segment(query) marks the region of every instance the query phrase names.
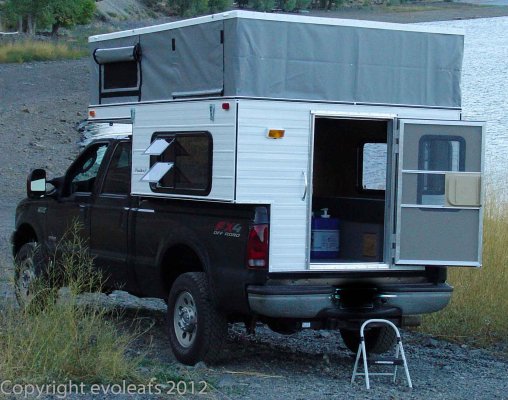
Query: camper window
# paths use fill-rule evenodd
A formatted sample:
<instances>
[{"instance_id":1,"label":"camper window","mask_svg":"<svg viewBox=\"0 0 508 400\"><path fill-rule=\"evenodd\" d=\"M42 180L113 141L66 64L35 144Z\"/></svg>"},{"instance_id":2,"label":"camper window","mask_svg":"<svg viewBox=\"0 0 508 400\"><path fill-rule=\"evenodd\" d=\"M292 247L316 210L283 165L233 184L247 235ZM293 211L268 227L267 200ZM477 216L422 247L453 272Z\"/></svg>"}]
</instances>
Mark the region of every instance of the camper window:
<instances>
[{"instance_id":1,"label":"camper window","mask_svg":"<svg viewBox=\"0 0 508 400\"><path fill-rule=\"evenodd\" d=\"M152 139L163 139L171 144L159 156L151 156L151 166L158 162L169 163L174 163L173 167L162 177L158 183L151 183L152 190L159 192L186 194L191 194L203 196L209 194L211 187L212 165L212 138L209 132L197 132L195 133L156 133Z\"/></svg>"},{"instance_id":2,"label":"camper window","mask_svg":"<svg viewBox=\"0 0 508 400\"><path fill-rule=\"evenodd\" d=\"M418 166L420 171L436 171L436 173L419 174L418 179L418 204L437 205L444 205L445 185L445 174L442 172L455 171L465 171L465 142L462 137L433 135L426 135L421 137L419 144Z\"/></svg>"},{"instance_id":3,"label":"camper window","mask_svg":"<svg viewBox=\"0 0 508 400\"><path fill-rule=\"evenodd\" d=\"M387 143L364 143L362 149L361 156L361 163L362 167L361 176L362 181L361 186L362 190L371 190L382 191L386 190L386 180L387 158Z\"/></svg>"},{"instance_id":4,"label":"camper window","mask_svg":"<svg viewBox=\"0 0 508 400\"><path fill-rule=\"evenodd\" d=\"M119 91L127 89L129 90L138 89L139 85L139 80L138 61L123 61L121 62L108 63L101 66L103 71L103 92Z\"/></svg>"}]
</instances>

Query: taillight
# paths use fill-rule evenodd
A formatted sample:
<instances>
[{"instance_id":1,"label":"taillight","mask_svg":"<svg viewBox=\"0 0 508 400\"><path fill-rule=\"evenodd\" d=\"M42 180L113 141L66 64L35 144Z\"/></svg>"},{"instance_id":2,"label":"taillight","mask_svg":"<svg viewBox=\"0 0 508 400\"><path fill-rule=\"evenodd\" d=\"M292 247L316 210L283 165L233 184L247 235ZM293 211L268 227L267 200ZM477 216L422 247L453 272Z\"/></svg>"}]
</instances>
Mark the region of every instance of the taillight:
<instances>
[{"instance_id":1,"label":"taillight","mask_svg":"<svg viewBox=\"0 0 508 400\"><path fill-rule=\"evenodd\" d=\"M268 267L269 235L269 228L268 224L258 224L251 227L249 233L247 247L247 264L248 268L257 269L264 269Z\"/></svg>"}]
</instances>

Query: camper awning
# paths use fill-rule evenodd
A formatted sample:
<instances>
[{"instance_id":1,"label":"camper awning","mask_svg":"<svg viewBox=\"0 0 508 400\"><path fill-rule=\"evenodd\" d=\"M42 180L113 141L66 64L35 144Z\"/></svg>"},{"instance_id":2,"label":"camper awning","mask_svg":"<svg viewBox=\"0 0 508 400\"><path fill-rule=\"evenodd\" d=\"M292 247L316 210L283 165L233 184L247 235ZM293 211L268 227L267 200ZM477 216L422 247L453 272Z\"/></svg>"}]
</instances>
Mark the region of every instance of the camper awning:
<instances>
[{"instance_id":1,"label":"camper awning","mask_svg":"<svg viewBox=\"0 0 508 400\"><path fill-rule=\"evenodd\" d=\"M94 59L97 64L104 64L117 62L136 61L140 60L141 54L140 47L138 44L133 46L120 47L103 49L99 48L94 51L93 55Z\"/></svg>"}]
</instances>

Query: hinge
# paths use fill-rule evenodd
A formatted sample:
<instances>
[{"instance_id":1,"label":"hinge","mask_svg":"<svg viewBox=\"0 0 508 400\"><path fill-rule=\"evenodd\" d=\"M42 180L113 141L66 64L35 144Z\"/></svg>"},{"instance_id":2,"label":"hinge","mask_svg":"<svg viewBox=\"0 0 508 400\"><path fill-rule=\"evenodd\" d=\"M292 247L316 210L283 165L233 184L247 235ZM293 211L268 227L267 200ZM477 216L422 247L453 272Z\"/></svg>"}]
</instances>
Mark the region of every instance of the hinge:
<instances>
[{"instance_id":1,"label":"hinge","mask_svg":"<svg viewBox=\"0 0 508 400\"><path fill-rule=\"evenodd\" d=\"M393 235L391 243L391 249L390 254L391 252L392 265L395 265L396 251L397 244L396 243L396 237L397 236Z\"/></svg>"},{"instance_id":2,"label":"hinge","mask_svg":"<svg viewBox=\"0 0 508 400\"><path fill-rule=\"evenodd\" d=\"M394 129L393 140L393 145L394 153L399 153L400 132L400 130L399 119L398 121L397 119L396 126L397 126L395 130Z\"/></svg>"}]
</instances>

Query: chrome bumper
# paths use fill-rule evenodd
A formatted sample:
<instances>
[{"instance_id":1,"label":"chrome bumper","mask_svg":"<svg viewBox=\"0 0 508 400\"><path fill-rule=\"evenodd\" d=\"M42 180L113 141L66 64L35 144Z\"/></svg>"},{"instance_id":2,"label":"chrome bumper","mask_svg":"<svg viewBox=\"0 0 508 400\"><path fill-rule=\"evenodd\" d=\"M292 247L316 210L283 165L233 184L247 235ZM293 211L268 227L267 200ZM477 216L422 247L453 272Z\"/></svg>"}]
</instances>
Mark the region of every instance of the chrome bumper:
<instances>
[{"instance_id":1,"label":"chrome bumper","mask_svg":"<svg viewBox=\"0 0 508 400\"><path fill-rule=\"evenodd\" d=\"M311 319L332 317L342 319L397 317L408 315L416 315L436 312L446 307L451 298L453 288L447 284L438 285L415 285L380 288L376 290L369 302L369 306L354 308L342 304L340 290L330 286L293 286L289 285L271 286L249 286L247 290L249 304L252 312L266 317L283 318Z\"/></svg>"}]
</instances>

